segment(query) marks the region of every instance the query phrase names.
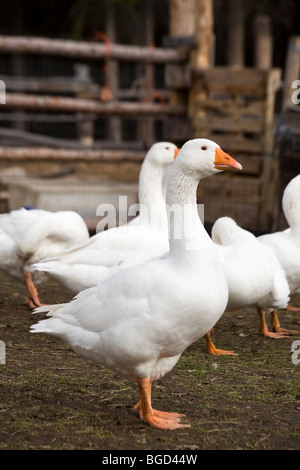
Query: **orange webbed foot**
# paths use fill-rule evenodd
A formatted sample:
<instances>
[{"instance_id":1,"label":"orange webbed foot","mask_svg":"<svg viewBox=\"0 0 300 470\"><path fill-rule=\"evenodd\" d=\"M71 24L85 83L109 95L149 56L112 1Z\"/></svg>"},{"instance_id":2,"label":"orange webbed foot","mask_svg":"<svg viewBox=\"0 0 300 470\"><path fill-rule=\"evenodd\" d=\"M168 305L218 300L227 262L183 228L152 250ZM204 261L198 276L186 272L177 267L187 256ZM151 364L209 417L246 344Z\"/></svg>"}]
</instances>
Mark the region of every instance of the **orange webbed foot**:
<instances>
[{"instance_id":1,"label":"orange webbed foot","mask_svg":"<svg viewBox=\"0 0 300 470\"><path fill-rule=\"evenodd\" d=\"M274 310L271 315L272 315L272 330L276 333L283 335L296 335L300 334L300 331L295 330L291 330L287 329L281 327L277 313L277 310Z\"/></svg>"},{"instance_id":2,"label":"orange webbed foot","mask_svg":"<svg viewBox=\"0 0 300 470\"><path fill-rule=\"evenodd\" d=\"M146 423L152 427L163 430L172 430L182 428L188 428L191 426L187 424L181 424L180 419L185 415L175 412L166 412L157 410L152 408L151 403L151 383L150 379L144 378L137 380L140 388L140 398L139 402L135 405L133 409L138 412L141 419Z\"/></svg>"},{"instance_id":3,"label":"orange webbed foot","mask_svg":"<svg viewBox=\"0 0 300 470\"><path fill-rule=\"evenodd\" d=\"M234 352L230 350L225 350L216 348L211 339L211 335L212 331L211 329L205 336L207 350L209 354L214 355L227 355L236 356L238 355Z\"/></svg>"}]
</instances>

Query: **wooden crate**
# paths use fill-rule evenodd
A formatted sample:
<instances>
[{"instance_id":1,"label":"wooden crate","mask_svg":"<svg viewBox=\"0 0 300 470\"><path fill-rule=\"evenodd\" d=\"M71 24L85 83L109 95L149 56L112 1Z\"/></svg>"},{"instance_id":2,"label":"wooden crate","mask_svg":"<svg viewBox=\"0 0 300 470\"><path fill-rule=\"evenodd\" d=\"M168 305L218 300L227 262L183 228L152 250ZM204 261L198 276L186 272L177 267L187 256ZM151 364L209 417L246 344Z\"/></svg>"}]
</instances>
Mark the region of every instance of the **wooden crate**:
<instances>
[{"instance_id":1,"label":"wooden crate","mask_svg":"<svg viewBox=\"0 0 300 470\"><path fill-rule=\"evenodd\" d=\"M229 216L233 218L245 229L252 230L256 226L259 216L261 193L261 184L259 178L253 177L236 177L236 175L226 173L217 175L213 178L207 178L200 182L198 193L198 202L204 204L204 219L208 227L212 225L217 218L224 216Z\"/></svg>"},{"instance_id":2,"label":"wooden crate","mask_svg":"<svg viewBox=\"0 0 300 470\"><path fill-rule=\"evenodd\" d=\"M208 69L193 69L193 87L190 95L189 112L192 123L193 137L203 137L213 140L219 144L221 148L243 164L243 171L232 175L223 174L217 179L218 187L211 181L201 183L199 195L207 206L205 211L207 223L213 223L217 217L227 215L236 219L237 223L255 232L260 233L269 230L272 224L274 205L275 180L274 135L274 107L275 97L280 85L281 73L280 69L273 69L266 71L251 68L234 69L226 67L216 67Z\"/></svg>"}]
</instances>

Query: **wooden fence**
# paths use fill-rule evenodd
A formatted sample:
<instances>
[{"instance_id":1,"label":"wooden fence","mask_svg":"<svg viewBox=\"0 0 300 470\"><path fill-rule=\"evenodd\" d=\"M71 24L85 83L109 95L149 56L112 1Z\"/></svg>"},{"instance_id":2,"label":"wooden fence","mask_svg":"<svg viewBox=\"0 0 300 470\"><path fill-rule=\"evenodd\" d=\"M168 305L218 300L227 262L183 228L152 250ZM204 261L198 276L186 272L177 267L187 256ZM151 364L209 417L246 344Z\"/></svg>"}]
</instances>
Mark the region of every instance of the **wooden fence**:
<instances>
[{"instance_id":1,"label":"wooden fence","mask_svg":"<svg viewBox=\"0 0 300 470\"><path fill-rule=\"evenodd\" d=\"M6 104L0 108L0 169L12 162L29 168L30 161L40 164L32 173L53 171L52 163L83 169L83 162L88 166L90 172L136 183L140 164L148 147L156 140L170 140L179 145L191 138L203 136L214 140L243 164L242 174L221 175L203 183L199 189L199 202L205 203L205 220L209 225L222 215L233 216L242 227L258 232L267 231L273 222L274 180L274 99L280 83L280 70L271 69L219 67L199 68L191 60L194 41L189 40L189 45L163 48L137 47L103 43L54 40L43 38L11 37L0 36L0 78L6 83ZM117 69L110 66L118 62L118 76L111 72ZM109 165L118 162L118 171Z\"/></svg>"},{"instance_id":2,"label":"wooden fence","mask_svg":"<svg viewBox=\"0 0 300 470\"><path fill-rule=\"evenodd\" d=\"M6 84L6 110L11 110L10 114L2 112L0 116L1 121L13 123L20 132L11 133L12 140L17 136L23 141L60 147L82 148L82 145L106 148L114 147L144 148L156 140L155 130L153 126L153 119L164 121L169 116L183 115L187 110L182 106L171 106L167 104L168 93L167 89L157 89L154 82L155 67L160 66L164 68L166 64L177 63L187 60L187 51L182 49L137 47L111 44L108 51L105 44L94 42L51 40L43 38L9 37L0 37L0 55L10 59L12 72L17 70L17 76L2 74L1 78ZM55 58L51 65L51 73L63 63L67 62L66 70L74 75L62 76L28 76L26 61L33 57L44 59ZM43 140L42 136L28 131L32 123L48 123L69 123L73 138L66 141L48 137ZM123 70L119 71L119 76L109 80L109 63L115 60L139 70L133 70L133 78L125 81L130 81L128 88L121 87L120 81ZM120 119L135 119L139 121L139 127L134 139L126 145L122 136ZM103 142L98 142L94 124L98 123L102 118L100 134ZM152 75L152 81L146 79L146 75ZM117 123L111 118L119 118ZM123 75L129 72L124 69Z\"/></svg>"},{"instance_id":3,"label":"wooden fence","mask_svg":"<svg viewBox=\"0 0 300 470\"><path fill-rule=\"evenodd\" d=\"M217 181L213 179L208 179L203 182L200 189L205 208L205 217L207 221L212 223L219 217L227 213L232 215L243 227L261 232L268 231L273 218L273 204L276 180L274 172L276 168L274 156L274 106L275 96L280 86L281 74L280 69L261 70L244 68L239 70L233 70L226 67L218 67L211 69L194 71L193 90L193 97L190 110L194 135L204 135L215 141L230 154L241 162L244 170L239 174L231 175L226 173Z\"/></svg>"}]
</instances>

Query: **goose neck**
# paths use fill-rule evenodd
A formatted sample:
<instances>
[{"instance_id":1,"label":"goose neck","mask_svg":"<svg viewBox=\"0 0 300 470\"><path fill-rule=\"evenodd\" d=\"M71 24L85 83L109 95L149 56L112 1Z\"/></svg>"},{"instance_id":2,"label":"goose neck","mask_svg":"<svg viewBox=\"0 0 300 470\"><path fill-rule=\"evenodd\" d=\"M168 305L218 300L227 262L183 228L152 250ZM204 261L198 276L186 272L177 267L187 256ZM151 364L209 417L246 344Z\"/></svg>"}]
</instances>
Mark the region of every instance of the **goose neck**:
<instances>
[{"instance_id":1,"label":"goose neck","mask_svg":"<svg viewBox=\"0 0 300 470\"><path fill-rule=\"evenodd\" d=\"M194 258L197 252L202 251L204 242L212 245L211 241L200 219L197 204L196 195L199 179L192 173L184 173L173 167L169 180L167 191L167 197L166 201L169 225L170 250L176 253L185 253L185 257L189 254Z\"/></svg>"},{"instance_id":2,"label":"goose neck","mask_svg":"<svg viewBox=\"0 0 300 470\"><path fill-rule=\"evenodd\" d=\"M144 161L141 168L139 179L139 203L149 208L150 208L152 204L165 204L165 200L163 195L162 186L164 169L162 167L155 165L148 161Z\"/></svg>"}]
</instances>

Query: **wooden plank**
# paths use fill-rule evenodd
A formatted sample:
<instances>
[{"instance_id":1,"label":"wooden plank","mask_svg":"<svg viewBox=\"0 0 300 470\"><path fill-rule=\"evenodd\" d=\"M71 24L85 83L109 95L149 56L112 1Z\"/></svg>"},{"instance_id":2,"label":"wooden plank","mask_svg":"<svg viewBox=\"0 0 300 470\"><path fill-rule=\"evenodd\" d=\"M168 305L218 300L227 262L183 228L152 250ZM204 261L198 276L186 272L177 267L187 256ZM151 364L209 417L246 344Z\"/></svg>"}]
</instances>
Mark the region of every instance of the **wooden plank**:
<instances>
[{"instance_id":1,"label":"wooden plank","mask_svg":"<svg viewBox=\"0 0 300 470\"><path fill-rule=\"evenodd\" d=\"M0 128L0 136L5 138L6 142L10 138L12 142L16 143L21 141L28 145L37 145L64 148L84 149L86 146L74 140L67 139L63 139L50 136L33 133L17 129L4 128Z\"/></svg>"},{"instance_id":2,"label":"wooden plank","mask_svg":"<svg viewBox=\"0 0 300 470\"><path fill-rule=\"evenodd\" d=\"M88 84L76 81L76 77L53 77L47 78L17 77L1 75L1 80L3 80L6 87L6 91L41 93L70 94L85 93L90 98L98 98L100 95L100 86L95 83ZM119 100L137 100L141 101L145 98L145 94L143 90L139 88L129 88L127 89L120 89L114 90L114 97ZM169 91L165 89L156 89L159 95L163 97L166 101L169 95Z\"/></svg>"},{"instance_id":3,"label":"wooden plank","mask_svg":"<svg viewBox=\"0 0 300 470\"><path fill-rule=\"evenodd\" d=\"M232 97L239 95L254 98L258 98L263 99L266 95L265 87L263 83L257 85L253 84L246 84L242 82L236 83L218 81L214 82L204 81L199 83L199 89L205 89L208 94L214 93L215 94L228 94L234 96Z\"/></svg>"},{"instance_id":4,"label":"wooden plank","mask_svg":"<svg viewBox=\"0 0 300 470\"><path fill-rule=\"evenodd\" d=\"M235 69L224 66L216 66L208 69L204 68L193 68L192 70L193 78L199 78L204 81L211 83L217 83L222 82L225 84L229 84L231 83L238 86L241 82L246 86L250 86L250 87L263 85L266 81L269 73L269 71L262 70L258 70L252 67L246 67L238 69ZM275 68L274 70L281 70Z\"/></svg>"},{"instance_id":5,"label":"wooden plank","mask_svg":"<svg viewBox=\"0 0 300 470\"><path fill-rule=\"evenodd\" d=\"M12 36L2 36L0 38L0 53L13 53L47 55L62 57L69 57L78 59L92 59L96 60L105 58L106 53L106 45L102 43L94 41L78 41L51 39L40 37ZM123 61L144 62L160 63L185 61L188 57L188 51L183 49L161 48L154 48L139 46L135 46L116 44L111 44L110 51L110 58Z\"/></svg>"},{"instance_id":6,"label":"wooden plank","mask_svg":"<svg viewBox=\"0 0 300 470\"><path fill-rule=\"evenodd\" d=\"M227 97L224 99L214 99L210 97L205 99L195 96L193 107L194 111L198 108L202 110L209 110L218 111L221 113L227 113L228 115L251 116L249 115L257 116L261 116L264 114L266 106L264 100L248 101L244 100L237 104L231 99Z\"/></svg>"},{"instance_id":7,"label":"wooden plank","mask_svg":"<svg viewBox=\"0 0 300 470\"><path fill-rule=\"evenodd\" d=\"M82 114L78 113L74 114L66 114L62 113L58 114L54 113L49 114L39 113L38 112L34 113L23 113L22 117L15 116L11 109L10 112L6 112L0 113L0 121L4 121L8 122L20 120L27 122L43 122L43 123L47 122L51 123L68 122L74 123L86 120L88 114L89 119L95 120L99 118L96 114L92 113L89 114L86 113Z\"/></svg>"},{"instance_id":8,"label":"wooden plank","mask_svg":"<svg viewBox=\"0 0 300 470\"><path fill-rule=\"evenodd\" d=\"M206 201L206 199L227 201L227 203L236 202L256 203L257 205L260 201L261 187L261 183L259 178L249 177L242 175L231 175L221 174L214 178L206 178L199 187L197 193L198 197Z\"/></svg>"},{"instance_id":9,"label":"wooden plank","mask_svg":"<svg viewBox=\"0 0 300 470\"><path fill-rule=\"evenodd\" d=\"M158 104L149 102L148 103L124 102L108 102L104 103L93 100L74 98L58 97L54 97L46 95L31 95L6 93L6 107L16 109L23 109L57 111L70 112L95 113L106 116L113 115L132 117L145 117L150 116L155 117L160 117L168 115L186 115L186 107L179 105Z\"/></svg>"},{"instance_id":10,"label":"wooden plank","mask_svg":"<svg viewBox=\"0 0 300 470\"><path fill-rule=\"evenodd\" d=\"M212 91L220 93L224 93L248 95L255 97L262 97L266 95L266 86L270 73L272 74L274 82L273 81L274 90L279 89L281 83L280 80L281 73L280 69L273 69L270 71L259 70L251 68L244 68L236 70L225 67L213 67L215 68L203 69L192 69L193 80L195 80L195 86L204 87L208 92Z\"/></svg>"},{"instance_id":11,"label":"wooden plank","mask_svg":"<svg viewBox=\"0 0 300 470\"><path fill-rule=\"evenodd\" d=\"M204 129L194 128L194 137L205 135L206 138L216 141L220 145L224 151L229 152L227 153L247 152L255 154L262 154L264 149L263 141L244 137L244 136L232 133L233 134L223 134L216 132L208 131Z\"/></svg>"},{"instance_id":12,"label":"wooden plank","mask_svg":"<svg viewBox=\"0 0 300 470\"><path fill-rule=\"evenodd\" d=\"M248 117L233 117L229 116L221 117L209 114L204 117L198 117L194 118L193 122L195 127L204 129L234 132L240 132L263 133L264 131L264 121L260 119Z\"/></svg>"},{"instance_id":13,"label":"wooden plank","mask_svg":"<svg viewBox=\"0 0 300 470\"><path fill-rule=\"evenodd\" d=\"M86 149L88 146L81 142L69 139L59 138L51 136L33 133L16 129L6 128L0 128L0 135L3 146L5 141L7 144L20 146L24 145L47 146L55 148L79 149ZM125 149L134 150L138 149L140 150L146 148L142 141L124 141L106 140L102 140L94 141L92 148L95 149L101 148L102 149Z\"/></svg>"},{"instance_id":14,"label":"wooden plank","mask_svg":"<svg viewBox=\"0 0 300 470\"><path fill-rule=\"evenodd\" d=\"M41 77L39 78L11 76L1 75L1 80L5 81L6 91L11 90L15 92L32 92L63 93L83 93L81 92L89 93L93 97L99 96L99 85L92 83L88 83L80 81L74 77Z\"/></svg>"},{"instance_id":15,"label":"wooden plank","mask_svg":"<svg viewBox=\"0 0 300 470\"><path fill-rule=\"evenodd\" d=\"M241 227L254 232L259 232L260 230L258 222L258 205L255 203L238 203L228 202L220 200L217 201L208 199L204 202L204 220L206 224L213 225L216 220L221 217L226 216L233 218ZM203 203L203 202L200 198L199 203Z\"/></svg>"},{"instance_id":16,"label":"wooden plank","mask_svg":"<svg viewBox=\"0 0 300 470\"><path fill-rule=\"evenodd\" d=\"M239 152L237 152L232 154L233 157L237 159L242 166L242 171L243 175L254 175L258 176L261 174L262 170L262 166L263 164L261 155L249 154L244 155Z\"/></svg>"},{"instance_id":17,"label":"wooden plank","mask_svg":"<svg viewBox=\"0 0 300 470\"><path fill-rule=\"evenodd\" d=\"M0 146L0 160L19 161L39 160L42 161L69 161L92 162L121 162L126 161L141 162L145 156L146 151L120 150L102 150L104 149L95 150L83 149L85 150L63 149L56 149L44 147L8 147Z\"/></svg>"}]
</instances>

